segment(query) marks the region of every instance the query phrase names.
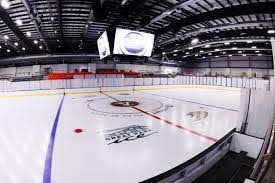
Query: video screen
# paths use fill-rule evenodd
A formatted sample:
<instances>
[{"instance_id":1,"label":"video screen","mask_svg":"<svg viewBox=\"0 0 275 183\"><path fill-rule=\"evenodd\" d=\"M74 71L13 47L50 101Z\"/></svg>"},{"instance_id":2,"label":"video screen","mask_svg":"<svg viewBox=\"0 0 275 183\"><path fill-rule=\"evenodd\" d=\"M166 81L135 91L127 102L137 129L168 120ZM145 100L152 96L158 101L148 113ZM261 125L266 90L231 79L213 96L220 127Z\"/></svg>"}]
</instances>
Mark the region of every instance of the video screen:
<instances>
[{"instance_id":1,"label":"video screen","mask_svg":"<svg viewBox=\"0 0 275 183\"><path fill-rule=\"evenodd\" d=\"M110 56L110 48L108 38L106 30L99 38L97 41L98 48L100 59L102 59L108 56L109 54Z\"/></svg>"},{"instance_id":2,"label":"video screen","mask_svg":"<svg viewBox=\"0 0 275 183\"><path fill-rule=\"evenodd\" d=\"M152 53L154 42L155 35L147 33L129 30L118 28L117 27L115 35L114 48L113 54L131 55L138 56L143 56L150 57Z\"/></svg>"}]
</instances>

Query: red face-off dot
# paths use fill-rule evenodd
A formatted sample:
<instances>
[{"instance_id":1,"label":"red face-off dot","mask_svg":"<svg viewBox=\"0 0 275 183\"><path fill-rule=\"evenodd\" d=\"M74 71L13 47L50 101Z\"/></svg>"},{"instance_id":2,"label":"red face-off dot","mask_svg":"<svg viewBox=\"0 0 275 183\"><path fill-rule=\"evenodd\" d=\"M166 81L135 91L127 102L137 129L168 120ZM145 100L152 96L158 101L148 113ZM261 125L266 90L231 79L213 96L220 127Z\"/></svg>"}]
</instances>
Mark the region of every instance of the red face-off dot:
<instances>
[{"instance_id":1,"label":"red face-off dot","mask_svg":"<svg viewBox=\"0 0 275 183\"><path fill-rule=\"evenodd\" d=\"M83 129L75 129L74 132L77 133L82 133L83 131Z\"/></svg>"}]
</instances>

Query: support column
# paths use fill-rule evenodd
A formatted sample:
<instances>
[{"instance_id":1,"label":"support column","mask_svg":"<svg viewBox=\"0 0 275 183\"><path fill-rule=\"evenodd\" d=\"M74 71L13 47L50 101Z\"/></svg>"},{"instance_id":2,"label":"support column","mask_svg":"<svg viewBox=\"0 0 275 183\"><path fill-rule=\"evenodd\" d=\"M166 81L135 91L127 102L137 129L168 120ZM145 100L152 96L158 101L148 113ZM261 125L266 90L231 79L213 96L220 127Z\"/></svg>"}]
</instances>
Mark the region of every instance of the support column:
<instances>
[{"instance_id":1,"label":"support column","mask_svg":"<svg viewBox=\"0 0 275 183\"><path fill-rule=\"evenodd\" d=\"M274 70L275 72L275 39L273 36L271 39L272 52L273 56L273 73L275 73ZM270 90L274 92L275 90L275 78L274 76L272 80L271 78L270 85Z\"/></svg>"},{"instance_id":2,"label":"support column","mask_svg":"<svg viewBox=\"0 0 275 183\"><path fill-rule=\"evenodd\" d=\"M273 68L274 66L273 70L275 70L275 38L273 37L271 38L271 42L273 57Z\"/></svg>"}]
</instances>

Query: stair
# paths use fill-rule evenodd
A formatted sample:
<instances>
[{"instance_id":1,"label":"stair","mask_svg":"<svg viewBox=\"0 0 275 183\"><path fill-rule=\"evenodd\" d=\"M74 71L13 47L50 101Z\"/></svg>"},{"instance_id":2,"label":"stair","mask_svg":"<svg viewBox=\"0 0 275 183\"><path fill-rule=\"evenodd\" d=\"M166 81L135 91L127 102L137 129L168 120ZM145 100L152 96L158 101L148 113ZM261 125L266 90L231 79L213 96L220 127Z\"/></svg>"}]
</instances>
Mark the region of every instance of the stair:
<instances>
[{"instance_id":1,"label":"stair","mask_svg":"<svg viewBox=\"0 0 275 183\"><path fill-rule=\"evenodd\" d=\"M246 157L247 153L247 152L242 151L239 153L230 152L208 171L195 181L193 182L198 183L204 183L208 182L215 183L243 183L245 180L250 174L252 170L253 165L255 162L255 160L251 158Z\"/></svg>"}]
</instances>

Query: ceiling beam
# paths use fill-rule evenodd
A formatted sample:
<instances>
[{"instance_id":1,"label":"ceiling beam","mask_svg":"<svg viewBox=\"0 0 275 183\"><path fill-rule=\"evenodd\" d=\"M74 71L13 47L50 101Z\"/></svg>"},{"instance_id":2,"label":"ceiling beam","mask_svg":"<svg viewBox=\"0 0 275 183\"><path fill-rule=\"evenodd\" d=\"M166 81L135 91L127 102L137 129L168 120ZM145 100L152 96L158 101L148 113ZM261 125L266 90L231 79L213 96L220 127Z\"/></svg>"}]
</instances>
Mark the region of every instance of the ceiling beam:
<instances>
[{"instance_id":1,"label":"ceiling beam","mask_svg":"<svg viewBox=\"0 0 275 183\"><path fill-rule=\"evenodd\" d=\"M232 41L240 39L249 39L253 40L253 38L261 36L261 37L265 37L267 39L269 36L266 29L252 30L254 29L245 29L241 30L226 30L218 32L212 32L199 35L195 36L201 41L198 43L207 43L213 41L226 40L224 41L232 40ZM193 45L191 43L192 38L190 37L188 38L183 40L179 40L175 42L171 42L165 45L160 46L162 47L157 47L156 52L160 51L173 52L174 49L179 49L189 47L196 47L201 44Z\"/></svg>"},{"instance_id":2,"label":"ceiling beam","mask_svg":"<svg viewBox=\"0 0 275 183\"><path fill-rule=\"evenodd\" d=\"M245 27L245 26L249 27L253 27L253 26L257 27L268 26L272 26L272 22L270 21L253 21L251 22L245 22L234 24L227 24L215 26L209 27L200 28L192 30L186 33L182 36L178 36L171 38L167 39L156 44L157 46L171 42L181 39L181 40L191 36L196 35L207 32L211 32L211 31L228 29L233 28Z\"/></svg>"},{"instance_id":3,"label":"ceiling beam","mask_svg":"<svg viewBox=\"0 0 275 183\"><path fill-rule=\"evenodd\" d=\"M227 17L231 17L245 15L253 14L270 13L275 13L275 2L259 2L261 3L245 4L244 4L236 6L217 9L203 13L185 18L178 21L173 22L166 26L160 29L156 32L157 35L161 35L166 33L172 30L174 30L174 32L177 32L183 27L191 25L212 20L225 18Z\"/></svg>"},{"instance_id":4,"label":"ceiling beam","mask_svg":"<svg viewBox=\"0 0 275 183\"><path fill-rule=\"evenodd\" d=\"M30 0L21 0L27 10L28 13L34 25L36 30L43 42L46 48L50 51L51 51L47 43L41 30L41 28L37 19L38 18L38 14L34 14L34 9L31 5L29 1Z\"/></svg>"},{"instance_id":5,"label":"ceiling beam","mask_svg":"<svg viewBox=\"0 0 275 183\"><path fill-rule=\"evenodd\" d=\"M0 17L2 20L13 33L17 38L19 38L26 48L31 48L33 47L32 44L19 29L16 25L12 19L2 6L0 6Z\"/></svg>"},{"instance_id":6,"label":"ceiling beam","mask_svg":"<svg viewBox=\"0 0 275 183\"><path fill-rule=\"evenodd\" d=\"M59 30L60 34L60 38L61 40L60 39L62 46L64 42L63 32L62 19L62 10L61 3L60 1L62 0L56 0L57 5L58 19Z\"/></svg>"},{"instance_id":7,"label":"ceiling beam","mask_svg":"<svg viewBox=\"0 0 275 183\"><path fill-rule=\"evenodd\" d=\"M0 66L3 63L12 62L33 61L31 62L38 60L40 61L54 59L68 59L77 58L75 59L82 58L86 58L84 59L91 58L99 58L99 55L97 54L45 54L43 55L32 55L16 57L2 58L0 60Z\"/></svg>"},{"instance_id":8,"label":"ceiling beam","mask_svg":"<svg viewBox=\"0 0 275 183\"><path fill-rule=\"evenodd\" d=\"M199 2L201 0L184 0L180 1L180 2L176 4L172 7L165 11L160 14L152 19L151 19L149 23L143 26L144 27L148 25L152 24L168 16L176 11L180 11L180 9L193 3Z\"/></svg>"},{"instance_id":9,"label":"ceiling beam","mask_svg":"<svg viewBox=\"0 0 275 183\"><path fill-rule=\"evenodd\" d=\"M10 40L3 38L5 37L1 34L0 33L0 38L10 46L15 49L18 50L19 50L17 46L15 46Z\"/></svg>"},{"instance_id":10,"label":"ceiling beam","mask_svg":"<svg viewBox=\"0 0 275 183\"><path fill-rule=\"evenodd\" d=\"M204 53L197 52L190 54L187 55L181 54L181 56L185 56L188 57L198 55L205 55L209 53L219 53L229 51L233 52L242 51L271 51L271 49L263 48L258 48L256 49L240 47L241 48L236 49L238 50L233 50L230 48L219 49L219 51L215 51L215 50L203 52ZM243 53L244 52L240 53L234 53L237 54L242 55L247 53ZM218 55L222 56L224 55L220 54Z\"/></svg>"},{"instance_id":11,"label":"ceiling beam","mask_svg":"<svg viewBox=\"0 0 275 183\"><path fill-rule=\"evenodd\" d=\"M91 22L92 21L94 21L94 13L93 15L94 12L92 8L89 14L88 18L85 25L83 33L84 38L88 36L87 35Z\"/></svg>"},{"instance_id":12,"label":"ceiling beam","mask_svg":"<svg viewBox=\"0 0 275 183\"><path fill-rule=\"evenodd\" d=\"M118 16L116 18L115 16L115 21L112 23L110 27L115 27L124 20L128 18L128 15L135 14L133 15L137 16L141 14L142 14L145 9L144 6L144 4L146 0L136 0L126 5L121 5L117 12L120 12ZM140 8L141 7L143 8Z\"/></svg>"}]
</instances>

